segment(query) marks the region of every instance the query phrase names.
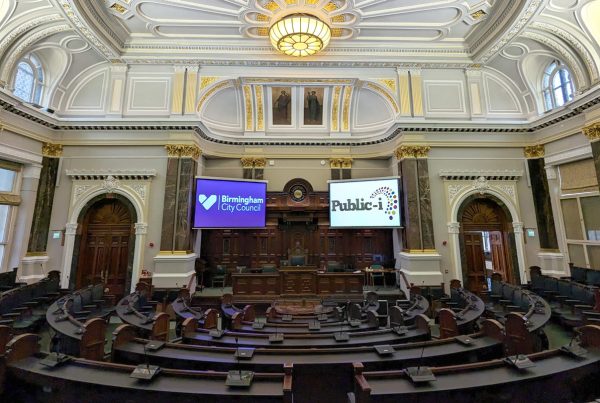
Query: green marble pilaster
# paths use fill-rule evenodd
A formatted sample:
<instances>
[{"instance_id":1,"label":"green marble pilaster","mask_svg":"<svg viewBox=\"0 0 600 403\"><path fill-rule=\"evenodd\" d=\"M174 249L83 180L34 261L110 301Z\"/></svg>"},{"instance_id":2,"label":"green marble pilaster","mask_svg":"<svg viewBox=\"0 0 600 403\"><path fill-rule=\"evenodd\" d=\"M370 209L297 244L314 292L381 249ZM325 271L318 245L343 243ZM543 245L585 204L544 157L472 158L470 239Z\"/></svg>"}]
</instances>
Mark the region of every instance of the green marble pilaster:
<instances>
[{"instance_id":1,"label":"green marble pilaster","mask_svg":"<svg viewBox=\"0 0 600 403\"><path fill-rule=\"evenodd\" d=\"M404 243L404 249L422 249L419 210L418 173L417 164L417 160L413 158L407 158L400 161L399 166L399 170L401 177L403 208L403 218L405 230Z\"/></svg>"},{"instance_id":2,"label":"green marble pilaster","mask_svg":"<svg viewBox=\"0 0 600 403\"><path fill-rule=\"evenodd\" d=\"M27 254L32 255L38 255L46 252L47 242L55 190L55 186L58 173L59 158L44 156L42 160L42 165L36 198L34 213L30 234Z\"/></svg>"},{"instance_id":3,"label":"green marble pilaster","mask_svg":"<svg viewBox=\"0 0 600 403\"><path fill-rule=\"evenodd\" d=\"M536 219L541 249L557 249L559 248L556 234L550 195L548 183L546 175L544 158L533 158L527 160L529 171L531 187L536 215ZM599 169L597 164L596 169Z\"/></svg>"},{"instance_id":4,"label":"green marble pilaster","mask_svg":"<svg viewBox=\"0 0 600 403\"><path fill-rule=\"evenodd\" d=\"M599 188L600 190L600 141L593 141L595 142L591 142L592 154L596 171L596 175L598 180Z\"/></svg>"},{"instance_id":5,"label":"green marble pilaster","mask_svg":"<svg viewBox=\"0 0 600 403\"><path fill-rule=\"evenodd\" d=\"M177 186L179 163L179 158L173 157L169 157L167 163L164 200L162 226L160 250L163 251L173 251L174 249L175 218L176 210Z\"/></svg>"},{"instance_id":6,"label":"green marble pilaster","mask_svg":"<svg viewBox=\"0 0 600 403\"><path fill-rule=\"evenodd\" d=\"M174 251L188 251L192 249L191 244L191 229L193 202L193 191L194 179L197 167L197 163L191 158L181 158L179 161L179 179L177 193L177 203L176 216L174 222Z\"/></svg>"},{"instance_id":7,"label":"green marble pilaster","mask_svg":"<svg viewBox=\"0 0 600 403\"><path fill-rule=\"evenodd\" d=\"M405 244L402 246L407 250L430 250L435 249L431 206L430 187L428 168L428 161L424 158L405 158L399 162L399 171L402 183L401 197L403 201L403 219L405 230Z\"/></svg>"},{"instance_id":8,"label":"green marble pilaster","mask_svg":"<svg viewBox=\"0 0 600 403\"><path fill-rule=\"evenodd\" d=\"M421 227L422 249L435 249L434 238L432 215L430 189L430 185L427 159L417 159L417 170L419 194L420 221Z\"/></svg>"}]
</instances>

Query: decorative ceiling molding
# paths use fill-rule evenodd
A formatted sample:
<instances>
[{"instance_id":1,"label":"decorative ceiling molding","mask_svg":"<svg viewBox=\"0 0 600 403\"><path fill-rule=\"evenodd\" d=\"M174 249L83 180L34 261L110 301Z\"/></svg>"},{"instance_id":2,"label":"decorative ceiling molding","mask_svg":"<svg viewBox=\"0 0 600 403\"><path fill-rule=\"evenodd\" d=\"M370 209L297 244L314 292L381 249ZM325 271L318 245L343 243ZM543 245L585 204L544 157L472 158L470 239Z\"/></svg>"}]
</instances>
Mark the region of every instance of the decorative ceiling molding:
<instances>
[{"instance_id":1,"label":"decorative ceiling molding","mask_svg":"<svg viewBox=\"0 0 600 403\"><path fill-rule=\"evenodd\" d=\"M532 22L530 25L531 28L546 32L557 36L563 40L579 53L579 55L585 63L589 74L593 82L597 82L600 77L598 67L594 61L591 52L583 45L579 39L570 33L554 25L543 22Z\"/></svg>"},{"instance_id":2,"label":"decorative ceiling molding","mask_svg":"<svg viewBox=\"0 0 600 403\"><path fill-rule=\"evenodd\" d=\"M120 60L120 50L115 48L111 43L107 43L97 29L90 26L87 19L82 16L85 14L80 12L80 5L78 1L74 0L53 0L58 4L73 27L81 36L87 40L89 44L93 47L102 55L109 60ZM100 22L103 18L99 18Z\"/></svg>"},{"instance_id":3,"label":"decorative ceiling molding","mask_svg":"<svg viewBox=\"0 0 600 403\"><path fill-rule=\"evenodd\" d=\"M565 62L573 73L577 82L577 88L578 92L584 91L589 88L590 82L582 69L579 61L569 49L558 41L544 33L533 31L525 31L520 36L536 41L549 47L560 55L563 62Z\"/></svg>"},{"instance_id":4,"label":"decorative ceiling molding","mask_svg":"<svg viewBox=\"0 0 600 403\"><path fill-rule=\"evenodd\" d=\"M71 26L67 24L61 24L48 27L40 30L31 35L28 36L13 49L10 51L10 55L7 60L5 60L0 77L3 81L8 82L10 81L10 75L13 70L16 63L23 55L28 48L37 42L45 38L58 33L72 30Z\"/></svg>"},{"instance_id":5,"label":"decorative ceiling molding","mask_svg":"<svg viewBox=\"0 0 600 403\"><path fill-rule=\"evenodd\" d=\"M53 14L49 15L45 15L28 20L26 23L18 25L17 27L11 30L7 34L0 43L0 55L4 55L6 51L18 37L34 29L39 26L44 24L48 24L52 23L56 21L62 21L63 17L57 14Z\"/></svg>"},{"instance_id":6,"label":"decorative ceiling molding","mask_svg":"<svg viewBox=\"0 0 600 403\"><path fill-rule=\"evenodd\" d=\"M474 46L476 49L478 46L488 46L487 50L481 54L474 57L474 61L478 63L485 63L493 57L500 53L503 47L510 43L526 26L531 19L540 12L545 2L541 0L528 0L528 4L524 7L521 12L510 26L505 26L503 34L498 37L495 43L492 44L488 43L479 45L479 43ZM499 18L496 23L498 25L502 24L502 20ZM479 40L483 41L484 37Z\"/></svg>"}]
</instances>

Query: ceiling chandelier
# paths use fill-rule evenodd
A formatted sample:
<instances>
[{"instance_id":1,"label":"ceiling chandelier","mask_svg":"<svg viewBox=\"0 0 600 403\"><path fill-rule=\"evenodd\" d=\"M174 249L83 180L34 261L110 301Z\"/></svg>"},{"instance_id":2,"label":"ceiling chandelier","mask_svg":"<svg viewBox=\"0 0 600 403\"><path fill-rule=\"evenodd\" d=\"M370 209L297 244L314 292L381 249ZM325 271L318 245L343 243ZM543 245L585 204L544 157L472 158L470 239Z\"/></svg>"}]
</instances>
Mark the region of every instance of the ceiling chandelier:
<instances>
[{"instance_id":1,"label":"ceiling chandelier","mask_svg":"<svg viewBox=\"0 0 600 403\"><path fill-rule=\"evenodd\" d=\"M311 15L303 14L292 14L283 18L270 27L269 35L272 45L278 50L288 55L300 57L309 56L314 54L325 48L328 44L331 37L331 30L329 26L319 19Z\"/></svg>"}]
</instances>

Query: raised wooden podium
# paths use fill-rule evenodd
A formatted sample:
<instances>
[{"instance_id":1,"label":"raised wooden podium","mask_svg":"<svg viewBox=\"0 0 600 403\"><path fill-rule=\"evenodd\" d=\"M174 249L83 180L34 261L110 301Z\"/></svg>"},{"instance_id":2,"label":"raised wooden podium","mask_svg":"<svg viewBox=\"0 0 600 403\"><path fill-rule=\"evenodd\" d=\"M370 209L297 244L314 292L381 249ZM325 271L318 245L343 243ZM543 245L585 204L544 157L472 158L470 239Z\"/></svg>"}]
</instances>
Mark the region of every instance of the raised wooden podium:
<instances>
[{"instance_id":1,"label":"raised wooden podium","mask_svg":"<svg viewBox=\"0 0 600 403\"><path fill-rule=\"evenodd\" d=\"M277 273L232 273L232 283L234 299L241 300L251 299L256 300L270 300L282 297L326 297L330 296L353 300L362 300L363 292L364 274L360 272L343 272L327 273L319 272L316 266L286 266L278 269Z\"/></svg>"}]
</instances>

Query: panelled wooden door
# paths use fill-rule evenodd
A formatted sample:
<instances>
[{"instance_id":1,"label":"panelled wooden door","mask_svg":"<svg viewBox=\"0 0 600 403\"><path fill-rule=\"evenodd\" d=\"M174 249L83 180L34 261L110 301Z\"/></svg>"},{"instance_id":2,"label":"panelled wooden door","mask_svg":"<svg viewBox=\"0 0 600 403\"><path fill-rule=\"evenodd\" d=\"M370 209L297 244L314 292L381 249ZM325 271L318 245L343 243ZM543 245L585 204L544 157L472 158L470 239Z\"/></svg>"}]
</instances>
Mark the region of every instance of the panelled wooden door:
<instances>
[{"instance_id":1,"label":"panelled wooden door","mask_svg":"<svg viewBox=\"0 0 600 403\"><path fill-rule=\"evenodd\" d=\"M130 245L132 241L133 225L131 214L123 203L115 199L101 200L91 207L83 222L81 246L77 271L77 289L93 283L95 279L100 279L104 282L110 293L120 298L125 294L130 256Z\"/></svg>"},{"instance_id":2,"label":"panelled wooden door","mask_svg":"<svg viewBox=\"0 0 600 403\"><path fill-rule=\"evenodd\" d=\"M500 206L491 200L485 199L479 199L471 202L464 208L461 218L461 226L465 248L466 266L466 282L465 287L474 292L479 292L486 283L485 257L484 253L482 232L489 232L490 250L490 255L493 271L502 274L502 278L509 283L513 281L508 238L509 223L507 218Z\"/></svg>"},{"instance_id":3,"label":"panelled wooden door","mask_svg":"<svg viewBox=\"0 0 600 403\"><path fill-rule=\"evenodd\" d=\"M465 232L463 235L464 239L467 268L468 268L466 285L470 291L477 293L481 291L486 281L485 260L483 244L483 238L481 232Z\"/></svg>"}]
</instances>

